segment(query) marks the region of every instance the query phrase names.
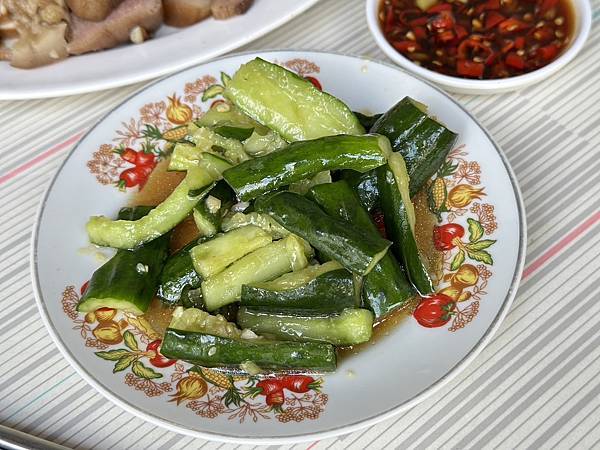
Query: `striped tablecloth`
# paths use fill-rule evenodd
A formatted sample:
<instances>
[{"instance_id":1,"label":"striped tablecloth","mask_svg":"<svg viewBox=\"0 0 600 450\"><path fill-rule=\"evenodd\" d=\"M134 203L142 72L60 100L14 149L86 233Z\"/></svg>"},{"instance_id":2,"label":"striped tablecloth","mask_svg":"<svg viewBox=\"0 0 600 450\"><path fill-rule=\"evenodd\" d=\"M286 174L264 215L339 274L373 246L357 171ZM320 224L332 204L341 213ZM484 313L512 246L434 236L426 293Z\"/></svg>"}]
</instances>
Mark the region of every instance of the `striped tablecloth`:
<instances>
[{"instance_id":1,"label":"striped tablecloth","mask_svg":"<svg viewBox=\"0 0 600 450\"><path fill-rule=\"evenodd\" d=\"M600 448L600 193L600 0L593 0L594 19L591 37L577 59L553 78L520 92L494 96L456 96L491 132L504 149L518 177L526 205L529 237L526 266L519 292L508 317L491 343L459 377L417 407L371 428L336 438L295 446L301 449L386 447L501 448ZM141 86L136 85L104 92L50 100L0 102L0 423L75 448L234 448L229 445L203 441L158 428L114 406L84 382L58 352L43 325L35 305L30 279L29 251L34 215L44 190L64 157L85 131L115 105ZM280 48L332 50L386 60L367 30L363 0L322 0L317 6L285 26L240 50Z\"/></svg>"}]
</instances>

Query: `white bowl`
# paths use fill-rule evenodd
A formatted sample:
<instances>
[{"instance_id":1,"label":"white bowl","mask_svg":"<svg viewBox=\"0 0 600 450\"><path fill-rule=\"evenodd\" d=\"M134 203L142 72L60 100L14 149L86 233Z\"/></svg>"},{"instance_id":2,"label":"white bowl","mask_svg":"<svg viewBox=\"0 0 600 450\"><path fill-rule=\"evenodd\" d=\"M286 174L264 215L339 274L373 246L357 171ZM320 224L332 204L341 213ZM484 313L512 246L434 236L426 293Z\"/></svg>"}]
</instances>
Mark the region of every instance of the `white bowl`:
<instances>
[{"instance_id":1,"label":"white bowl","mask_svg":"<svg viewBox=\"0 0 600 450\"><path fill-rule=\"evenodd\" d=\"M366 15L369 28L379 47L396 63L402 67L453 92L471 94L492 94L517 90L538 82L554 74L572 60L582 48L590 32L592 17L592 13L589 0L572 0L575 19L574 36L566 50L562 53L551 63L530 73L504 79L480 80L455 77L441 74L422 67L415 64L392 47L383 35L378 18L378 11L381 0L366 0Z\"/></svg>"}]
</instances>

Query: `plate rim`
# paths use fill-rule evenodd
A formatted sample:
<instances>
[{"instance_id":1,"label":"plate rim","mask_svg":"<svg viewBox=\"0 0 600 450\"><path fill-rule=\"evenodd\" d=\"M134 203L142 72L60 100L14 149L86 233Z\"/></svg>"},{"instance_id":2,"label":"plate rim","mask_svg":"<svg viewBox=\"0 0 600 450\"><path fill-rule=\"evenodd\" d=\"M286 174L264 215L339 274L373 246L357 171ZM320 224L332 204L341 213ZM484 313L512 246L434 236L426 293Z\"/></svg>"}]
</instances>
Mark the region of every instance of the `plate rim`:
<instances>
[{"instance_id":1,"label":"plate rim","mask_svg":"<svg viewBox=\"0 0 600 450\"><path fill-rule=\"evenodd\" d=\"M86 94L124 87L153 79L159 81L169 76L174 75L193 67L209 62L216 61L224 57L238 55L246 52L229 53L258 39L279 28L302 14L317 4L321 0L303 0L303 4L292 11L255 32L216 50L210 50L194 58L183 58L177 63L163 65L156 69L147 70L136 75L124 75L118 78L98 79L93 82L84 83L73 88L68 87L49 89L41 86L24 90L3 90L0 86L0 101L8 101L31 100L68 97L67 96ZM132 92L132 96L150 85L149 83ZM22 70L36 70L34 69L18 69ZM110 51L110 48L102 51Z\"/></svg>"},{"instance_id":2,"label":"plate rim","mask_svg":"<svg viewBox=\"0 0 600 450\"><path fill-rule=\"evenodd\" d=\"M314 50L292 49L266 49L258 51L254 50L230 54L194 65L167 75L147 84L134 92L104 114L78 141L65 157L50 181L37 208L30 247L30 270L35 300L43 322L49 334L61 353L77 373L98 392L115 404L128 412L153 424L181 434L207 440L238 444L269 445L291 444L325 439L360 430L381 422L413 407L433 395L455 378L481 353L496 333L508 313L518 290L524 267L527 242L526 211L518 181L505 153L486 128L462 105L449 94L429 81L404 69L384 61L349 53ZM64 343L52 325L41 292L37 267L37 246L41 219L51 190L67 162L84 141L102 122L119 108L155 85L188 70L194 69L206 64L244 56L261 55L267 53L296 53L305 57L314 54L329 56L339 56L382 65L421 81L444 96L462 110L481 130L490 141L506 169L513 191L517 207L519 230L517 259L510 286L502 304L488 328L469 352L439 379L414 395L407 401L365 419L319 432L297 434L279 437L268 437L234 436L218 433L190 429L168 420L140 410L128 401L105 388L90 374L80 364Z\"/></svg>"}]
</instances>

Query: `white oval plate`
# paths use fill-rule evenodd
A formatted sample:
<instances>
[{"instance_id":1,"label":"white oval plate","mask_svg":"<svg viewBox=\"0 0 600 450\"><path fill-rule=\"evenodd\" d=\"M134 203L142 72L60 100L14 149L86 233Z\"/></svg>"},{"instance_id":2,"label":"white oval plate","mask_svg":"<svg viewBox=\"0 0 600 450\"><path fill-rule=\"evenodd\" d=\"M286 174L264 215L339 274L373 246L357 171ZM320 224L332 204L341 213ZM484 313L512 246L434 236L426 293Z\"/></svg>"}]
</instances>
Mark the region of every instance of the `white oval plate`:
<instances>
[{"instance_id":1,"label":"white oval plate","mask_svg":"<svg viewBox=\"0 0 600 450\"><path fill-rule=\"evenodd\" d=\"M264 395L248 396L257 381L237 380L232 387L209 371L205 380L185 374L186 365L179 363L166 368L154 367L145 348L156 337L133 318L120 315L89 323L73 309L79 297L79 289L100 263L80 250L88 245L84 225L90 215L103 214L113 217L129 196L116 188L120 173L131 166L111 150L121 142L138 150L144 141L139 137L143 122L150 122L163 131L174 126L166 116L167 97L175 92L186 105L178 112L200 114L217 97L201 103L201 91L213 82L218 83L221 71L232 75L240 65L258 55L248 54L229 57L180 72L146 87L111 112L82 139L58 171L41 205L33 243L32 270L38 305L47 327L65 357L92 386L124 409L172 430L204 438L247 443L279 443L327 437L348 432L375 423L408 408L439 389L466 366L488 342L509 309L520 279L526 242L524 211L516 181L503 154L486 132L464 109L441 91L407 73L383 64L349 56L312 52L279 51L258 54L318 80L324 89L346 101L354 110L374 112L385 111L406 94L430 106L430 111L461 136L456 148L450 154L443 178L434 183L451 193L442 206L441 223L455 223L465 230L461 245L466 257L461 264L458 247L445 252L446 272L450 277L458 270L476 272L458 294L469 298L458 303L450 320L435 328L424 328L411 316L369 349L341 362L336 374L316 378L310 388L284 389L285 403L278 409ZM451 189L458 185L472 194L460 197ZM445 279L439 289L449 286L453 279ZM155 139L149 143L160 149L161 142ZM232 400L239 396L244 398L238 406ZM463 269L450 268L452 260ZM116 365L123 370L112 373Z\"/></svg>"},{"instance_id":2,"label":"white oval plate","mask_svg":"<svg viewBox=\"0 0 600 450\"><path fill-rule=\"evenodd\" d=\"M319 0L255 0L254 4L246 14L224 21L220 21L210 18L195 25L181 29L163 26L158 30L154 38L139 45L124 45L113 49L72 57L53 65L27 70L13 68L8 63L0 61L0 100L14 100L63 96L109 89L151 79L181 70L208 60L240 47L264 35L294 18L315 4Z\"/></svg>"}]
</instances>

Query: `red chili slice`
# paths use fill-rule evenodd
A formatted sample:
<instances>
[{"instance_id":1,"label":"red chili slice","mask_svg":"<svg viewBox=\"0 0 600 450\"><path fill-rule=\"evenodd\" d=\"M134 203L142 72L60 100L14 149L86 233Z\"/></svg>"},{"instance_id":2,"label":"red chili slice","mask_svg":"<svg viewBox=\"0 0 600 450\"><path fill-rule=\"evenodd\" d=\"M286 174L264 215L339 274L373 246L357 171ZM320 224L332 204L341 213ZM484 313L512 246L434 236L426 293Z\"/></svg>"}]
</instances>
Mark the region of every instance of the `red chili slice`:
<instances>
[{"instance_id":1,"label":"red chili slice","mask_svg":"<svg viewBox=\"0 0 600 450\"><path fill-rule=\"evenodd\" d=\"M392 46L396 49L402 53L411 53L421 49L421 48L418 43L408 40L406 41L396 41L392 42Z\"/></svg>"},{"instance_id":2,"label":"red chili slice","mask_svg":"<svg viewBox=\"0 0 600 450\"><path fill-rule=\"evenodd\" d=\"M503 15L495 11L490 11L486 13L485 20L485 29L488 30L493 28L497 25L507 19L503 16Z\"/></svg>"},{"instance_id":3,"label":"red chili slice","mask_svg":"<svg viewBox=\"0 0 600 450\"><path fill-rule=\"evenodd\" d=\"M512 52L508 53L505 59L505 64L510 67L520 70L524 69L526 66L525 60L515 52Z\"/></svg>"},{"instance_id":4,"label":"red chili slice","mask_svg":"<svg viewBox=\"0 0 600 450\"><path fill-rule=\"evenodd\" d=\"M514 41L507 41L505 45L501 48L501 53L506 53L513 49L515 46Z\"/></svg>"},{"instance_id":5,"label":"red chili slice","mask_svg":"<svg viewBox=\"0 0 600 450\"><path fill-rule=\"evenodd\" d=\"M425 16L415 19L411 20L408 24L412 27L423 26L427 25L429 18Z\"/></svg>"},{"instance_id":6,"label":"red chili slice","mask_svg":"<svg viewBox=\"0 0 600 450\"><path fill-rule=\"evenodd\" d=\"M469 38L462 41L458 47L457 52L459 59L470 59L475 56L479 56L485 59L494 51L490 48L485 46L479 41L472 38Z\"/></svg>"},{"instance_id":7,"label":"red chili slice","mask_svg":"<svg viewBox=\"0 0 600 450\"><path fill-rule=\"evenodd\" d=\"M519 50L521 50L525 48L526 42L525 38L522 36L518 36L520 37L515 38L514 43L514 47Z\"/></svg>"},{"instance_id":8,"label":"red chili slice","mask_svg":"<svg viewBox=\"0 0 600 450\"><path fill-rule=\"evenodd\" d=\"M426 28L421 26L417 26L412 29L412 30L417 40L422 40L427 39L428 34Z\"/></svg>"},{"instance_id":9,"label":"red chili slice","mask_svg":"<svg viewBox=\"0 0 600 450\"><path fill-rule=\"evenodd\" d=\"M510 18L505 20L498 25L498 29L501 34L509 34L514 33L525 30L531 27L531 25L527 23L514 18Z\"/></svg>"},{"instance_id":10,"label":"red chili slice","mask_svg":"<svg viewBox=\"0 0 600 450\"><path fill-rule=\"evenodd\" d=\"M451 5L447 3L440 3L428 8L426 12L430 14L435 14L439 13L443 11L452 11L452 5Z\"/></svg>"},{"instance_id":11,"label":"red chili slice","mask_svg":"<svg viewBox=\"0 0 600 450\"><path fill-rule=\"evenodd\" d=\"M538 56L540 56L543 60L548 61L552 60L557 55L558 51L558 47L556 45L550 44L552 45L545 46L538 49L537 52Z\"/></svg>"},{"instance_id":12,"label":"red chili slice","mask_svg":"<svg viewBox=\"0 0 600 450\"><path fill-rule=\"evenodd\" d=\"M539 14L542 15L551 9L557 6L558 2L558 0L542 0L539 9Z\"/></svg>"},{"instance_id":13,"label":"red chili slice","mask_svg":"<svg viewBox=\"0 0 600 450\"><path fill-rule=\"evenodd\" d=\"M455 39L455 33L451 30L447 30L437 35L436 37L438 41L444 43L449 42Z\"/></svg>"},{"instance_id":14,"label":"red chili slice","mask_svg":"<svg viewBox=\"0 0 600 450\"><path fill-rule=\"evenodd\" d=\"M460 59L457 62L457 73L463 76L481 78L483 75L484 69L485 67L483 63L479 63L468 60Z\"/></svg>"},{"instance_id":15,"label":"red chili slice","mask_svg":"<svg viewBox=\"0 0 600 450\"><path fill-rule=\"evenodd\" d=\"M475 14L478 15L485 11L495 10L499 10L500 8L500 0L489 0L484 3L478 6L475 10Z\"/></svg>"},{"instance_id":16,"label":"red chili slice","mask_svg":"<svg viewBox=\"0 0 600 450\"><path fill-rule=\"evenodd\" d=\"M437 30L442 29L449 29L453 27L455 22L452 12L448 11L442 11L438 14L430 19L429 23L431 27Z\"/></svg>"},{"instance_id":17,"label":"red chili slice","mask_svg":"<svg viewBox=\"0 0 600 450\"><path fill-rule=\"evenodd\" d=\"M466 37L467 37L469 33L465 27L461 25L456 25L455 28L456 39L460 42L461 41Z\"/></svg>"},{"instance_id":18,"label":"red chili slice","mask_svg":"<svg viewBox=\"0 0 600 450\"><path fill-rule=\"evenodd\" d=\"M544 27L536 28L534 29L532 35L535 40L542 42L548 42L554 39L554 31L551 27L547 26L542 26Z\"/></svg>"}]
</instances>

